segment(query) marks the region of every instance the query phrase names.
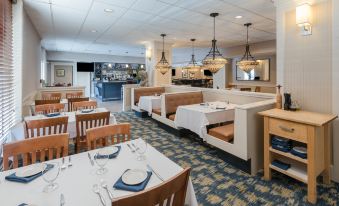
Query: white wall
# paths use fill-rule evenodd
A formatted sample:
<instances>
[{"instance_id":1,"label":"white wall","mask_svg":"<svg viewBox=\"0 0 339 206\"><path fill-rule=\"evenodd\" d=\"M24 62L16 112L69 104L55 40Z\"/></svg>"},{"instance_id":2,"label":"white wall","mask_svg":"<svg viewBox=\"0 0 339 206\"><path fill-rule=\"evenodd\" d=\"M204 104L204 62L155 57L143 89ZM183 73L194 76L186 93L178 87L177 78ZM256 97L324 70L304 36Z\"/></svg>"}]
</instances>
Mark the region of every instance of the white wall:
<instances>
[{"instance_id":1,"label":"white wall","mask_svg":"<svg viewBox=\"0 0 339 206\"><path fill-rule=\"evenodd\" d=\"M33 95L34 95L40 85L41 52L42 53L40 41L41 40L39 35L28 16L23 8L22 0L18 0L17 4L13 4L13 33L14 59L14 63L15 85L16 83L15 91L16 122L21 121L22 115L27 113L26 108L27 107L23 108L23 102L27 101Z\"/></svg>"},{"instance_id":2,"label":"white wall","mask_svg":"<svg viewBox=\"0 0 339 206\"><path fill-rule=\"evenodd\" d=\"M286 0L284 1L276 1L277 9L277 43L278 47L277 58L277 64L278 82L283 84L283 90L287 90L291 92L292 98L298 101L303 109L316 112L339 114L339 97L339 86L338 81L339 77L338 60L339 53L338 30L339 8L337 0L312 0L313 34L309 36L301 36L299 29L296 25L295 20L295 6L302 2L301 0ZM334 166L332 176L334 180L339 181L339 138L338 119L333 123L333 160Z\"/></svg>"}]
</instances>

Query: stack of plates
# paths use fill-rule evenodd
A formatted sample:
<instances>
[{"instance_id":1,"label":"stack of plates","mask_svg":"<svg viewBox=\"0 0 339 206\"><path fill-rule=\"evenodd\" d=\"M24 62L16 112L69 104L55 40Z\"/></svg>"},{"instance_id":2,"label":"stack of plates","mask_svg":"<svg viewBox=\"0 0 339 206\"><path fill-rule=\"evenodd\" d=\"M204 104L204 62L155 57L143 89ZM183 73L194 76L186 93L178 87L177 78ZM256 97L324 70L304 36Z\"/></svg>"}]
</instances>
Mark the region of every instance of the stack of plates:
<instances>
[{"instance_id":1,"label":"stack of plates","mask_svg":"<svg viewBox=\"0 0 339 206\"><path fill-rule=\"evenodd\" d=\"M33 176L43 172L46 168L46 164L32 164L34 165L30 165L26 167L24 167L21 169L17 171L15 175L18 177L24 178Z\"/></svg>"},{"instance_id":2,"label":"stack of plates","mask_svg":"<svg viewBox=\"0 0 339 206\"><path fill-rule=\"evenodd\" d=\"M301 158L306 159L307 157L307 148L305 147L293 147L291 151L292 154Z\"/></svg>"}]
</instances>

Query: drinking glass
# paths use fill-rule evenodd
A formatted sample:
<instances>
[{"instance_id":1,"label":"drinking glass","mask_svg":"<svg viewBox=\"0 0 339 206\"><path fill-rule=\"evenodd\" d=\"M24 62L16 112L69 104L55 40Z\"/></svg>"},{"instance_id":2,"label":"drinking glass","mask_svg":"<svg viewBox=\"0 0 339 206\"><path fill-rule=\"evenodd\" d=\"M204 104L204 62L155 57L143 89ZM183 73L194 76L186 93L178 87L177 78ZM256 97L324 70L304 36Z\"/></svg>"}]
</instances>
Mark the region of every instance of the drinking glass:
<instances>
[{"instance_id":1,"label":"drinking glass","mask_svg":"<svg viewBox=\"0 0 339 206\"><path fill-rule=\"evenodd\" d=\"M140 161L146 160L146 156L145 155L147 148L147 144L146 140L144 140L140 138L136 140L135 139L136 151L138 154L137 160Z\"/></svg>"},{"instance_id":2,"label":"drinking glass","mask_svg":"<svg viewBox=\"0 0 339 206\"><path fill-rule=\"evenodd\" d=\"M58 162L54 162L50 163L43 163L46 168L51 167L50 169L44 169L46 170L42 171L43 180L49 184L44 187L43 191L47 193L50 192L51 192L58 188L59 186L58 184L54 182L57 178L60 172L60 166Z\"/></svg>"},{"instance_id":3,"label":"drinking glass","mask_svg":"<svg viewBox=\"0 0 339 206\"><path fill-rule=\"evenodd\" d=\"M105 168L105 166L108 161L109 160L108 155L102 155L103 153L104 148L100 148L102 149L99 149L97 153L95 154L94 159L96 163L99 167L99 168L96 173L99 175L105 174L107 172L107 168Z\"/></svg>"}]
</instances>

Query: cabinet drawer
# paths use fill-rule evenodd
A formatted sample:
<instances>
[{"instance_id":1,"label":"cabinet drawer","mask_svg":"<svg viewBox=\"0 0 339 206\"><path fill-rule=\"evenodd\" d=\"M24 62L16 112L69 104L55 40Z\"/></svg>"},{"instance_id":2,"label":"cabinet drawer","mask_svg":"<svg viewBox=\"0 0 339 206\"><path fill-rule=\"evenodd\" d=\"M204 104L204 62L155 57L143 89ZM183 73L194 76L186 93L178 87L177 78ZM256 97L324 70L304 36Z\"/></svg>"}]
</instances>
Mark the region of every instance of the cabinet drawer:
<instances>
[{"instance_id":1,"label":"cabinet drawer","mask_svg":"<svg viewBox=\"0 0 339 206\"><path fill-rule=\"evenodd\" d=\"M269 133L277 135L283 137L290 138L294 140L302 142L307 143L307 129L306 125L288 121L278 119L270 118L269 121Z\"/></svg>"}]
</instances>

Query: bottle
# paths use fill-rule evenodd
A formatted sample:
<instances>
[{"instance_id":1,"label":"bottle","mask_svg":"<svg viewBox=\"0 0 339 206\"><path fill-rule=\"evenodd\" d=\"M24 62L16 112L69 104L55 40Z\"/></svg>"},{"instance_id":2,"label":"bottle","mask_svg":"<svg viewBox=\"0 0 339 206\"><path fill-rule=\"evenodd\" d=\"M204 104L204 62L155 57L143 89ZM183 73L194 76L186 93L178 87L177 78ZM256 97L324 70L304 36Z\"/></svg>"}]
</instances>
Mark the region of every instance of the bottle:
<instances>
[{"instance_id":1,"label":"bottle","mask_svg":"<svg viewBox=\"0 0 339 206\"><path fill-rule=\"evenodd\" d=\"M282 109L282 97L280 89L282 86L280 85L275 86L277 87L276 96L276 108L278 109Z\"/></svg>"},{"instance_id":2,"label":"bottle","mask_svg":"<svg viewBox=\"0 0 339 206\"><path fill-rule=\"evenodd\" d=\"M284 93L284 100L285 98L284 106L284 110L290 110L291 106L291 94L289 93Z\"/></svg>"}]
</instances>

